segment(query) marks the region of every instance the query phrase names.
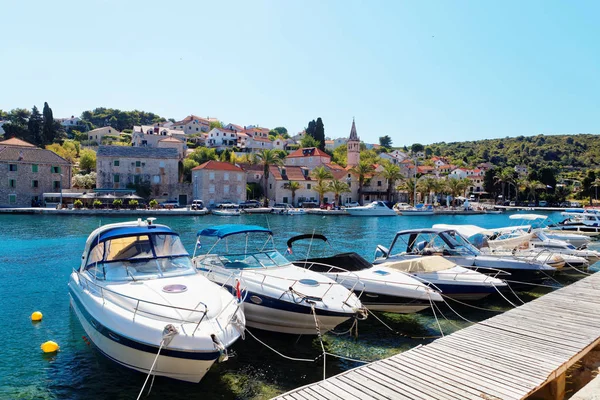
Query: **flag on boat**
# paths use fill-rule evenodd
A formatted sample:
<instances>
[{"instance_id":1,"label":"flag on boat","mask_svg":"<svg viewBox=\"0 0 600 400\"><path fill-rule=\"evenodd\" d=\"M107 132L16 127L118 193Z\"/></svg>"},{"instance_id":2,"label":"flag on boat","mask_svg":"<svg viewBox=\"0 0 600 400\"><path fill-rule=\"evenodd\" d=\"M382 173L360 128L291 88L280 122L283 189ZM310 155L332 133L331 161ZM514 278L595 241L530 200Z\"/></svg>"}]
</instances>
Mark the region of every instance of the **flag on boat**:
<instances>
[{"instance_id":1,"label":"flag on boat","mask_svg":"<svg viewBox=\"0 0 600 400\"><path fill-rule=\"evenodd\" d=\"M202 246L200 241L197 241L197 246L196 244L197 248L201 248Z\"/></svg>"},{"instance_id":2,"label":"flag on boat","mask_svg":"<svg viewBox=\"0 0 600 400\"><path fill-rule=\"evenodd\" d=\"M293 254L292 248L288 246L286 251L286 255L290 255Z\"/></svg>"}]
</instances>

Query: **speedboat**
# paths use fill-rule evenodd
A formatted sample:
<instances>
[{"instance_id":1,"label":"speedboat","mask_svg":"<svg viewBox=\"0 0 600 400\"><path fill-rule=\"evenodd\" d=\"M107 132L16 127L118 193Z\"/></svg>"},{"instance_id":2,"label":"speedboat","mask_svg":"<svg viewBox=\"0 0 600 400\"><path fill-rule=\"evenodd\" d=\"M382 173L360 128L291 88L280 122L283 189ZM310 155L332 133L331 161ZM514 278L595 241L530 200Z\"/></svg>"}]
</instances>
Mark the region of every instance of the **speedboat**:
<instances>
[{"instance_id":1,"label":"speedboat","mask_svg":"<svg viewBox=\"0 0 600 400\"><path fill-rule=\"evenodd\" d=\"M400 209L397 211L399 215L406 216L429 216L434 215L434 210L431 204L426 205L422 204L417 204L414 208L404 209Z\"/></svg>"},{"instance_id":2,"label":"speedboat","mask_svg":"<svg viewBox=\"0 0 600 400\"><path fill-rule=\"evenodd\" d=\"M552 221L548 216L540 214L514 214L508 217L512 220L516 220L525 222L529 222L529 224L518 224L513 227L508 227L505 229L515 229L528 230L531 228L542 228L546 234L548 238L566 241L578 248L585 248L591 241L590 235L585 235L580 232L571 231L556 229L557 225L552 223Z\"/></svg>"},{"instance_id":3,"label":"speedboat","mask_svg":"<svg viewBox=\"0 0 600 400\"><path fill-rule=\"evenodd\" d=\"M243 301L248 326L269 331L294 334L315 334L319 331L326 332L350 318L366 318L366 312L357 296L350 290L331 279L316 272L295 266L276 250L273 240L273 233L268 229L259 226L230 224L217 226L200 230L197 235L197 244L192 261L198 271L212 281L227 288ZM212 241L206 254L196 256L197 250L203 246L202 241ZM242 240L232 240L236 236Z\"/></svg>"},{"instance_id":4,"label":"speedboat","mask_svg":"<svg viewBox=\"0 0 600 400\"><path fill-rule=\"evenodd\" d=\"M382 266L374 266L357 253L349 252L325 256L324 254L318 257L301 257L297 246L294 252L292 244L304 240L309 240L310 252L315 251L317 244L313 245L313 240L328 244L332 248L328 240L324 235L316 234L305 234L292 237L287 241L288 251L294 265L322 274L336 281L360 296L361 301L369 310L399 313L410 313L417 312L430 307L432 301L444 301L437 291L421 281L402 272Z\"/></svg>"},{"instance_id":5,"label":"speedboat","mask_svg":"<svg viewBox=\"0 0 600 400\"><path fill-rule=\"evenodd\" d=\"M272 212L274 210L270 207L254 207L256 208L248 207L250 208L245 208L241 211L243 211L243 213L254 214L267 214Z\"/></svg>"},{"instance_id":6,"label":"speedboat","mask_svg":"<svg viewBox=\"0 0 600 400\"><path fill-rule=\"evenodd\" d=\"M560 213L567 218L549 227L553 230L558 230L566 232L570 232L582 235L593 237L600 235L600 215L596 212L564 212Z\"/></svg>"},{"instance_id":7,"label":"speedboat","mask_svg":"<svg viewBox=\"0 0 600 400\"><path fill-rule=\"evenodd\" d=\"M178 235L165 225L156 225L150 218L146 221L127 222L105 225L93 231L87 239L80 267L72 271L68 285L71 305L91 342L108 358L126 367L143 372L191 382L199 382L216 360L227 358L227 349L242 335L245 328L245 318L239 303L229 292L196 273Z\"/></svg>"},{"instance_id":8,"label":"speedboat","mask_svg":"<svg viewBox=\"0 0 600 400\"><path fill-rule=\"evenodd\" d=\"M534 261L517 259L511 256L503 257L483 254L455 229L437 228L426 228L422 229L414 229L397 232L389 249L381 245L377 246L375 264L396 260L414 259L425 256L436 255L442 256L455 264L489 275L497 277L499 270L510 273L509 277L502 276L504 280L513 283L536 283L554 275L557 269L545 264Z\"/></svg>"},{"instance_id":9,"label":"speedboat","mask_svg":"<svg viewBox=\"0 0 600 400\"><path fill-rule=\"evenodd\" d=\"M396 211L387 206L383 201L374 201L367 205L349 208L345 208L347 213L352 216L397 216Z\"/></svg>"},{"instance_id":10,"label":"speedboat","mask_svg":"<svg viewBox=\"0 0 600 400\"><path fill-rule=\"evenodd\" d=\"M241 213L238 205L226 203L224 204L220 204L216 209L212 210L212 214L222 216L240 216Z\"/></svg>"}]
</instances>

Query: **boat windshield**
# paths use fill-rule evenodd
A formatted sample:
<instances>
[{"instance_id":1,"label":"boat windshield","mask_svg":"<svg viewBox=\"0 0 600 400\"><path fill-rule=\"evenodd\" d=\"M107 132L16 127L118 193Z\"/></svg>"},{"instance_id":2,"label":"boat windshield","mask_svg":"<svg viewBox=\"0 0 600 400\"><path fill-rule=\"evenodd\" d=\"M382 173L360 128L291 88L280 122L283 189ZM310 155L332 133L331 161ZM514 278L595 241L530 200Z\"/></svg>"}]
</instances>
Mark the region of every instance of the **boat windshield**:
<instances>
[{"instance_id":1,"label":"boat windshield","mask_svg":"<svg viewBox=\"0 0 600 400\"><path fill-rule=\"evenodd\" d=\"M290 261L288 260L276 250L271 250L269 251L243 254L232 254L222 255L210 254L196 258L200 265L204 266L206 268L219 267L229 269L254 269L261 268L280 267L290 265Z\"/></svg>"},{"instance_id":2,"label":"boat windshield","mask_svg":"<svg viewBox=\"0 0 600 400\"><path fill-rule=\"evenodd\" d=\"M173 234L152 234L120 237L111 239L100 242L91 248L86 264L86 270L97 279L112 281L132 281L144 279L150 279L191 274L195 273L190 261L189 256L178 236Z\"/></svg>"},{"instance_id":3,"label":"boat windshield","mask_svg":"<svg viewBox=\"0 0 600 400\"><path fill-rule=\"evenodd\" d=\"M445 231L443 232L415 232L399 235L394 242L390 251L390 256L409 254L430 255L457 256L462 256L467 255L472 256L480 254L479 250L470 243L461 235L454 231Z\"/></svg>"}]
</instances>

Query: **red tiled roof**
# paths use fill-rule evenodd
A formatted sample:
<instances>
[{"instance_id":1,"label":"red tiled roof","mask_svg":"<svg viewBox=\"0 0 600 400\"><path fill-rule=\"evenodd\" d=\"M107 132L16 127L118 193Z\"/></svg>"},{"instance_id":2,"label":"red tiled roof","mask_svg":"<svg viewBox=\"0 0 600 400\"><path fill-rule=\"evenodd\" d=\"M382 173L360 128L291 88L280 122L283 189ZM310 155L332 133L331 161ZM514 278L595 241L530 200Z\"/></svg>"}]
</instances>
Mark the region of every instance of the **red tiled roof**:
<instances>
[{"instance_id":1,"label":"red tiled roof","mask_svg":"<svg viewBox=\"0 0 600 400\"><path fill-rule=\"evenodd\" d=\"M243 169L235 165L225 162L210 160L192 169L193 170L198 170L205 169L209 170L232 171L237 171L241 172Z\"/></svg>"},{"instance_id":2,"label":"red tiled roof","mask_svg":"<svg viewBox=\"0 0 600 400\"><path fill-rule=\"evenodd\" d=\"M0 142L0 145L9 146L32 147L36 147L36 146L23 140L14 137Z\"/></svg>"},{"instance_id":3,"label":"red tiled roof","mask_svg":"<svg viewBox=\"0 0 600 400\"><path fill-rule=\"evenodd\" d=\"M166 137L168 138L161 139L157 142L168 142L179 143L183 143L183 141L172 137Z\"/></svg>"},{"instance_id":4,"label":"red tiled roof","mask_svg":"<svg viewBox=\"0 0 600 400\"><path fill-rule=\"evenodd\" d=\"M207 119L193 115L189 115L182 120L174 123L176 124L174 125L182 124L186 124L193 121L193 120L197 120L200 122L204 122L209 125L209 121Z\"/></svg>"},{"instance_id":5,"label":"red tiled roof","mask_svg":"<svg viewBox=\"0 0 600 400\"><path fill-rule=\"evenodd\" d=\"M287 158L304 157L314 157L312 156L321 157L326 157L330 159L332 158L326 153L322 151L317 148L311 147L313 148L301 148L296 150L287 156Z\"/></svg>"},{"instance_id":6,"label":"red tiled roof","mask_svg":"<svg viewBox=\"0 0 600 400\"><path fill-rule=\"evenodd\" d=\"M255 137L252 139L256 141L266 142L270 142L272 141L268 138L259 137Z\"/></svg>"},{"instance_id":7,"label":"red tiled roof","mask_svg":"<svg viewBox=\"0 0 600 400\"><path fill-rule=\"evenodd\" d=\"M330 163L326 163L325 166L331 170L333 171L338 170L345 170L345 168L337 164Z\"/></svg>"},{"instance_id":8,"label":"red tiled roof","mask_svg":"<svg viewBox=\"0 0 600 400\"><path fill-rule=\"evenodd\" d=\"M307 176L305 176L302 167L295 166L291 166L281 167L281 169L276 166L272 165L269 167L271 175L277 180L305 181L311 180L310 174ZM285 170L286 173L285 176L281 174L281 170Z\"/></svg>"}]
</instances>

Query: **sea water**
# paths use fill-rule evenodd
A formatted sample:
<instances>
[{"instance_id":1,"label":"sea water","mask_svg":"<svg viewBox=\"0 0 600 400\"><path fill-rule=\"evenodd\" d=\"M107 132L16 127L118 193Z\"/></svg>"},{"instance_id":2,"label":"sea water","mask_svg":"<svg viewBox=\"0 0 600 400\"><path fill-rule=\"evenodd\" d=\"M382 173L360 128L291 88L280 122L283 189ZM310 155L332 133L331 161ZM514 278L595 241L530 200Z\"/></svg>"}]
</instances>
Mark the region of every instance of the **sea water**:
<instances>
[{"instance_id":1,"label":"sea water","mask_svg":"<svg viewBox=\"0 0 600 400\"><path fill-rule=\"evenodd\" d=\"M100 225L135 219L131 217L27 215L0 215L0 355L0 399L135 399L145 379L144 374L128 370L106 359L83 339L85 333L69 305L67 283L72 269L79 266L84 245L89 233ZM312 232L325 234L337 252L354 251L372 261L377 244L389 246L396 232L403 229L430 227L435 223L472 224L488 228L510 225L514 223L504 215L485 215L414 217L380 217L248 215L237 217L200 216L196 217L176 217L160 216L156 223L164 223L181 234L183 242L190 253L194 251L196 231L210 226L225 223L257 224L272 229L275 235L275 244L283 254L287 250L286 240L295 235ZM263 399L323 378L322 357L313 362L291 361L281 357L246 335L246 339L238 341L231 349L232 357L226 362L214 365L200 384L192 384L156 377L150 398L188 399ZM392 330L373 318L359 322L356 335L329 333L323 337L327 352L365 361L377 360L428 342L440 335L440 326L445 334L469 325L447 308L442 306L443 315L429 311L406 315L379 313L380 317ZM314 359L322 352L316 337L283 335L253 330L254 334L270 346L291 357ZM475 322L497 314L493 311L477 310L454 304L453 309ZM359 363L327 357L327 377L354 367ZM503 311L511 307L497 295L477 304L490 310ZM50 356L42 354L39 346L48 339L60 344L60 352ZM525 301L548 292L550 288L536 288L518 295ZM45 316L40 323L31 323L30 316L33 311L41 311ZM337 329L339 333L348 330L351 324L347 323Z\"/></svg>"}]
</instances>

